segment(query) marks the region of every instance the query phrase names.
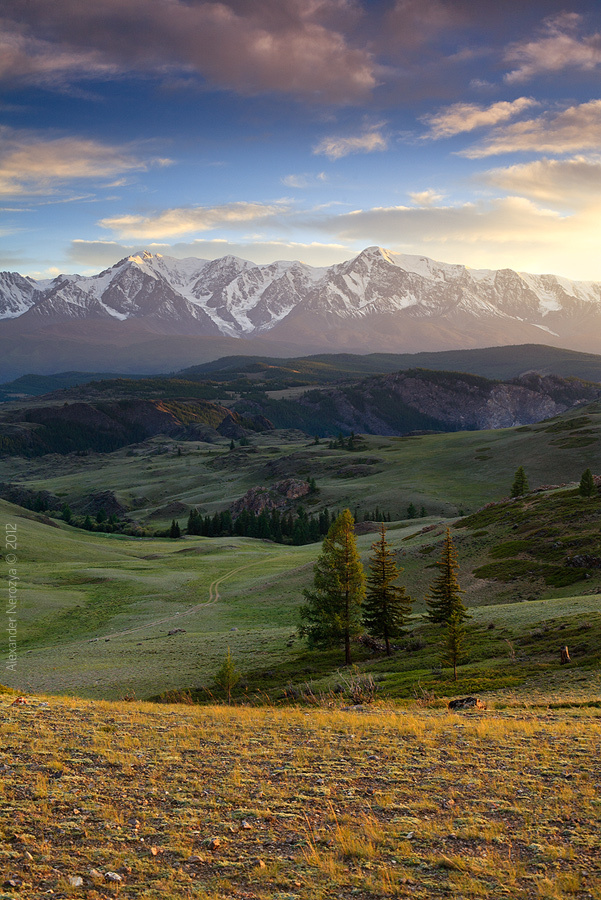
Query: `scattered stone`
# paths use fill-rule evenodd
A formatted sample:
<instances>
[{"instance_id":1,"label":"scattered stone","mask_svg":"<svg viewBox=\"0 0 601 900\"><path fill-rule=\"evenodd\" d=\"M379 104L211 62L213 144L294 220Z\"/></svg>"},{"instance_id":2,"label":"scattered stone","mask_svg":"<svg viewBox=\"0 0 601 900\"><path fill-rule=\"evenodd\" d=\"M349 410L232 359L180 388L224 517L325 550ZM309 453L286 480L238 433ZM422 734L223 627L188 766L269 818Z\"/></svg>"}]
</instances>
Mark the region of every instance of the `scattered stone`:
<instances>
[{"instance_id":1,"label":"scattered stone","mask_svg":"<svg viewBox=\"0 0 601 900\"><path fill-rule=\"evenodd\" d=\"M486 709L486 703L478 698L476 697L470 696L468 697L460 698L452 700L448 703L448 709L453 710L469 709L473 708L480 709Z\"/></svg>"},{"instance_id":2,"label":"scattered stone","mask_svg":"<svg viewBox=\"0 0 601 900\"><path fill-rule=\"evenodd\" d=\"M73 887L79 887L83 886L83 880L81 876L69 876L68 878L69 884Z\"/></svg>"},{"instance_id":3,"label":"scattered stone","mask_svg":"<svg viewBox=\"0 0 601 900\"><path fill-rule=\"evenodd\" d=\"M140 828L141 822L137 819L133 818L133 819L128 820L128 825L136 830Z\"/></svg>"},{"instance_id":4,"label":"scattered stone","mask_svg":"<svg viewBox=\"0 0 601 900\"><path fill-rule=\"evenodd\" d=\"M263 859L259 858L257 858L255 862L257 867L260 869L262 869L266 868L266 864Z\"/></svg>"},{"instance_id":5,"label":"scattered stone","mask_svg":"<svg viewBox=\"0 0 601 900\"><path fill-rule=\"evenodd\" d=\"M188 863L193 864L201 863L203 862L203 858L197 855L193 855L188 858Z\"/></svg>"},{"instance_id":6,"label":"scattered stone","mask_svg":"<svg viewBox=\"0 0 601 900\"><path fill-rule=\"evenodd\" d=\"M6 879L3 885L3 889L19 889L22 884L22 879L17 876Z\"/></svg>"},{"instance_id":7,"label":"scattered stone","mask_svg":"<svg viewBox=\"0 0 601 900\"><path fill-rule=\"evenodd\" d=\"M156 857L158 855L159 851L157 847L155 846L151 846L150 851L151 855Z\"/></svg>"},{"instance_id":8,"label":"scattered stone","mask_svg":"<svg viewBox=\"0 0 601 900\"><path fill-rule=\"evenodd\" d=\"M176 635L177 634L182 633L186 633L186 630L181 628L177 628L169 631L167 632L168 636Z\"/></svg>"},{"instance_id":9,"label":"scattered stone","mask_svg":"<svg viewBox=\"0 0 601 900\"><path fill-rule=\"evenodd\" d=\"M215 851L220 847L221 843L220 838L216 837L210 840L208 844L208 849L212 851Z\"/></svg>"},{"instance_id":10,"label":"scattered stone","mask_svg":"<svg viewBox=\"0 0 601 900\"><path fill-rule=\"evenodd\" d=\"M103 879L104 877L103 873L97 869L93 868L89 870L89 876L93 879L97 880L99 879Z\"/></svg>"},{"instance_id":11,"label":"scattered stone","mask_svg":"<svg viewBox=\"0 0 601 900\"><path fill-rule=\"evenodd\" d=\"M242 830L251 830L252 826L245 820L243 820L240 826Z\"/></svg>"},{"instance_id":12,"label":"scattered stone","mask_svg":"<svg viewBox=\"0 0 601 900\"><path fill-rule=\"evenodd\" d=\"M122 876L116 872L109 872L111 871L105 873L106 880L112 883L120 883L124 880Z\"/></svg>"}]
</instances>

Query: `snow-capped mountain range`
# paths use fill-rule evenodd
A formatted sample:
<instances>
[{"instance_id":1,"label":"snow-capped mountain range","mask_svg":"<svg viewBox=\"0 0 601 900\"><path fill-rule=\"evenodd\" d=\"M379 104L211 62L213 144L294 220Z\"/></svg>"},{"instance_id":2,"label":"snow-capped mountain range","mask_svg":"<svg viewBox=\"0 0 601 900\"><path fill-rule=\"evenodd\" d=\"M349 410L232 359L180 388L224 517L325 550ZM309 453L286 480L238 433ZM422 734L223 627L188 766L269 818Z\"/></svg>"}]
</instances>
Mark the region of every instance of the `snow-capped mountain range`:
<instances>
[{"instance_id":1,"label":"snow-capped mountain range","mask_svg":"<svg viewBox=\"0 0 601 900\"><path fill-rule=\"evenodd\" d=\"M122 260L95 276L63 275L42 282L14 273L0 273L0 319L19 319L20 331L34 332L49 325L78 321L100 326L100 319L115 324L135 320L156 334L221 336L250 339L260 337L314 349L370 351L442 349L514 343L552 343L574 348L601 351L601 283L573 281L553 275L532 275L509 270L478 270L370 247L350 261L318 269L299 262L277 262L262 266L229 255L217 260L178 259L145 251Z\"/></svg>"}]
</instances>

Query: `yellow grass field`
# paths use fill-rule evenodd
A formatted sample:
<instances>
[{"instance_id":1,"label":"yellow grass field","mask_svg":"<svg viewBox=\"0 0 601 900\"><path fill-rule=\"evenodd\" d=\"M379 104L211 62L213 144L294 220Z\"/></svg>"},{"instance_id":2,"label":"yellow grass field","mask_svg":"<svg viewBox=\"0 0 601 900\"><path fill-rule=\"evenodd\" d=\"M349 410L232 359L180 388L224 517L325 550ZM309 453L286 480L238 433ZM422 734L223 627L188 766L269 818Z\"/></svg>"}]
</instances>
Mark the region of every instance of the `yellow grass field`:
<instances>
[{"instance_id":1,"label":"yellow grass field","mask_svg":"<svg viewBox=\"0 0 601 900\"><path fill-rule=\"evenodd\" d=\"M0 897L33 900L50 897L261 900L321 900L327 898L504 898L601 898L601 720L598 710L579 711L511 709L454 714L442 709L400 710L385 706L326 709L160 706L30 696L26 705L13 705L14 694L0 695Z\"/></svg>"}]
</instances>

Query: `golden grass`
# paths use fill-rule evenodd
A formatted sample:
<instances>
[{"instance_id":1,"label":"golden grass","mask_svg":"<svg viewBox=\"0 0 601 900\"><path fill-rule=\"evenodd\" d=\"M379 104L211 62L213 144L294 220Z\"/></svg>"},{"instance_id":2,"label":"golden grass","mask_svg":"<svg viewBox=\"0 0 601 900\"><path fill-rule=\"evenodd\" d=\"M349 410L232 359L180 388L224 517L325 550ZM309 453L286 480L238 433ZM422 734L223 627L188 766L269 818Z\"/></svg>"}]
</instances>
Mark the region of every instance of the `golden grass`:
<instances>
[{"instance_id":1,"label":"golden grass","mask_svg":"<svg viewBox=\"0 0 601 900\"><path fill-rule=\"evenodd\" d=\"M0 884L21 880L18 889L4 888L5 895L38 900L43 896L100 898L180 898L258 900L406 897L425 898L601 898L599 760L601 756L601 720L593 714L521 710L452 714L443 710L403 711L381 708L362 711L170 706L82 701L68 698L31 698L28 706L12 707L7 697L0 721L0 784L3 789L0 817ZM105 872L117 872L123 881L108 882ZM68 880L80 876L84 884L77 888Z\"/></svg>"}]
</instances>

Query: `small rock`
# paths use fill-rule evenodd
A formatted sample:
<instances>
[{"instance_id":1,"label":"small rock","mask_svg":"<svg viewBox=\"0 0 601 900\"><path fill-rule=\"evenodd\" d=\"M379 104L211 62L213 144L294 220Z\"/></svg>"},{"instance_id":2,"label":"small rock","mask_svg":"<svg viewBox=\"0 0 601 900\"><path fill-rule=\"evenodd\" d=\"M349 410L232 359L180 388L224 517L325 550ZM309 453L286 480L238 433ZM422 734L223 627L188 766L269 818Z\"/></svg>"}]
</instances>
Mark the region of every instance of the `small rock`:
<instances>
[{"instance_id":1,"label":"small rock","mask_svg":"<svg viewBox=\"0 0 601 900\"><path fill-rule=\"evenodd\" d=\"M208 849L212 851L216 850L220 847L221 843L220 839L218 837L214 837L216 838L211 839L208 844Z\"/></svg>"},{"instance_id":2,"label":"small rock","mask_svg":"<svg viewBox=\"0 0 601 900\"><path fill-rule=\"evenodd\" d=\"M263 869L266 868L266 864L263 859L259 858L256 861L256 865L259 869Z\"/></svg>"},{"instance_id":3,"label":"small rock","mask_svg":"<svg viewBox=\"0 0 601 900\"><path fill-rule=\"evenodd\" d=\"M68 878L69 884L73 887L79 887L83 886L83 880L81 876L69 876Z\"/></svg>"},{"instance_id":4,"label":"small rock","mask_svg":"<svg viewBox=\"0 0 601 900\"><path fill-rule=\"evenodd\" d=\"M151 846L150 851L151 855L156 857L158 855L159 851L157 847L155 846Z\"/></svg>"},{"instance_id":5,"label":"small rock","mask_svg":"<svg viewBox=\"0 0 601 900\"><path fill-rule=\"evenodd\" d=\"M111 871L105 873L106 880L112 883L120 883L124 880L121 875L115 872L109 872Z\"/></svg>"},{"instance_id":6,"label":"small rock","mask_svg":"<svg viewBox=\"0 0 601 900\"><path fill-rule=\"evenodd\" d=\"M17 876L7 879L3 884L3 889L18 889L22 883L22 879Z\"/></svg>"},{"instance_id":7,"label":"small rock","mask_svg":"<svg viewBox=\"0 0 601 900\"><path fill-rule=\"evenodd\" d=\"M191 864L201 863L203 862L203 858L197 855L193 855L188 858L187 862Z\"/></svg>"},{"instance_id":8,"label":"small rock","mask_svg":"<svg viewBox=\"0 0 601 900\"><path fill-rule=\"evenodd\" d=\"M89 870L89 876L93 879L103 879L104 877L103 873L97 869L93 868Z\"/></svg>"},{"instance_id":9,"label":"small rock","mask_svg":"<svg viewBox=\"0 0 601 900\"><path fill-rule=\"evenodd\" d=\"M468 697L454 699L448 703L448 708L451 710L476 708L479 709L486 709L486 703L476 697L470 696Z\"/></svg>"},{"instance_id":10,"label":"small rock","mask_svg":"<svg viewBox=\"0 0 601 900\"><path fill-rule=\"evenodd\" d=\"M245 820L243 820L240 826L242 830L251 830L252 826Z\"/></svg>"}]
</instances>

